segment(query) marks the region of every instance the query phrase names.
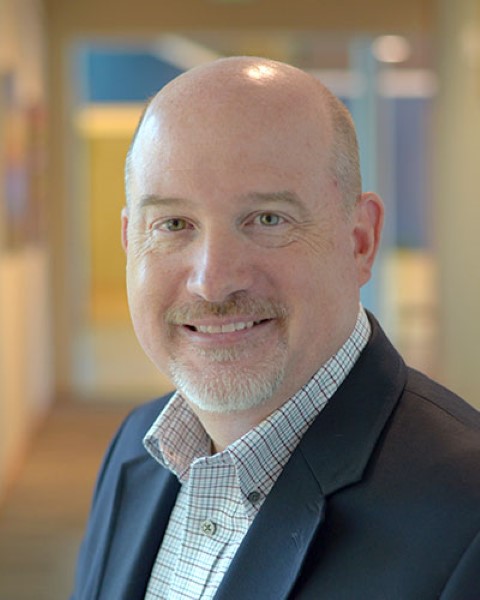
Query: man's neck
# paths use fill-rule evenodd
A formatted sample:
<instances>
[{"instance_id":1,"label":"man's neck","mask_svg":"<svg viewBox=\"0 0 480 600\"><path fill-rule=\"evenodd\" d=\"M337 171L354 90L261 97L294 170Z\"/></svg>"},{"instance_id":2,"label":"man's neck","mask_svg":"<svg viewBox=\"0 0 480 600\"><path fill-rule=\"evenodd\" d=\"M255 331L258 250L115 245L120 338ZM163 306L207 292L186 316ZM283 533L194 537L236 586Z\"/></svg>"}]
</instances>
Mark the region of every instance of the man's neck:
<instances>
[{"instance_id":1,"label":"man's neck","mask_svg":"<svg viewBox=\"0 0 480 600\"><path fill-rule=\"evenodd\" d=\"M203 411L193 404L189 402L188 403L194 413L196 414L212 441L212 454L220 452L259 424L284 403L271 400L257 407L242 411L238 411L225 413Z\"/></svg>"}]
</instances>

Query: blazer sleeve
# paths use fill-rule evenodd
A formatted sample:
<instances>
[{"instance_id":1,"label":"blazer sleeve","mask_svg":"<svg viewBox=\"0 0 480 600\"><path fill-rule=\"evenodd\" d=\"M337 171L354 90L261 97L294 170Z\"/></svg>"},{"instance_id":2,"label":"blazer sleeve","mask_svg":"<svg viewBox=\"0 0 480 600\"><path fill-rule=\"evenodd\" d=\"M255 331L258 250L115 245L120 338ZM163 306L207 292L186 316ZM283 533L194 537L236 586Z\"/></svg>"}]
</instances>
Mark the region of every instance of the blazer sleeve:
<instances>
[{"instance_id":1,"label":"blazer sleeve","mask_svg":"<svg viewBox=\"0 0 480 600\"><path fill-rule=\"evenodd\" d=\"M108 545L110 526L116 512L117 490L123 465L128 462L145 456L146 452L143 446L143 437L170 398L170 394L136 408L127 416L109 445L98 474L94 490L92 503L86 531L81 545L77 562L74 590L69 600L92 600L92 590L96 590L102 575L102 571L108 550Z\"/></svg>"},{"instance_id":2,"label":"blazer sleeve","mask_svg":"<svg viewBox=\"0 0 480 600\"><path fill-rule=\"evenodd\" d=\"M99 498L102 494L102 490L106 487L112 485L112 475L111 470L112 458L128 422L128 417L121 426L110 443L103 459L95 484L87 527L79 552L76 568L75 584L70 600L83 600L81 589L82 591L85 587L85 582L92 576L92 571L99 567L100 556L98 556L98 544L100 532L103 530L102 524L108 516L103 513L103 506L99 508Z\"/></svg>"}]
</instances>

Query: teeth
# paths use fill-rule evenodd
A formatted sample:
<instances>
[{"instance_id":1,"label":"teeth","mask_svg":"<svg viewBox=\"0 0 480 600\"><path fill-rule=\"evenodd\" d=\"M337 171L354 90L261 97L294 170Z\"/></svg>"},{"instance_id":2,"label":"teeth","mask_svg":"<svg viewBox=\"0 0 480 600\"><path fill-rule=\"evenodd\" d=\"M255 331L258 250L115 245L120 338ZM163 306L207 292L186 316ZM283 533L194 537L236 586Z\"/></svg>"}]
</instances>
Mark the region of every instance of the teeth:
<instances>
[{"instance_id":1,"label":"teeth","mask_svg":"<svg viewBox=\"0 0 480 600\"><path fill-rule=\"evenodd\" d=\"M203 333L212 333L210 334L219 333L230 333L235 331L239 331L245 329L251 328L255 323L254 321L245 322L231 323L223 325L210 325L206 326L200 325L196 326L196 331Z\"/></svg>"}]
</instances>

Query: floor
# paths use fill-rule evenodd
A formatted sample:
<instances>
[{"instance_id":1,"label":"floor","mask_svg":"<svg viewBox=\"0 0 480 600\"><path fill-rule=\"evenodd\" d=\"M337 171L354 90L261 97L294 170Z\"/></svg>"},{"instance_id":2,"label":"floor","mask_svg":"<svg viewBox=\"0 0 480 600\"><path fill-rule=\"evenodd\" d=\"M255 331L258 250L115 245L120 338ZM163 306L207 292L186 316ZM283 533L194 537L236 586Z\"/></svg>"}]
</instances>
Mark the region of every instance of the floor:
<instances>
[{"instance_id":1,"label":"floor","mask_svg":"<svg viewBox=\"0 0 480 600\"><path fill-rule=\"evenodd\" d=\"M55 408L35 437L31 452L6 500L0 507L0 600L66 600L71 590L77 551L88 512L92 490L100 461L110 438L131 407L123 405L117 406L73 403Z\"/></svg>"}]
</instances>

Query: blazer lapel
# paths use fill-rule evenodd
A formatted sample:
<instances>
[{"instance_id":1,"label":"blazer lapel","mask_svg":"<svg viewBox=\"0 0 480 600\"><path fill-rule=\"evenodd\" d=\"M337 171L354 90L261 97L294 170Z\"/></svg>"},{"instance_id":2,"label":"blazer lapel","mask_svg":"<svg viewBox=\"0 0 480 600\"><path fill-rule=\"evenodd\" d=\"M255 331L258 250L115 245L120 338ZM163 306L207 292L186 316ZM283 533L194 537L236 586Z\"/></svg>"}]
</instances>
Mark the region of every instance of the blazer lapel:
<instances>
[{"instance_id":1,"label":"blazer lapel","mask_svg":"<svg viewBox=\"0 0 480 600\"><path fill-rule=\"evenodd\" d=\"M151 571L173 507L179 488L178 480L168 471L161 468L150 456L146 455L123 465L117 490L116 503L107 541L107 561L104 567L98 596L98 600L143 600Z\"/></svg>"},{"instance_id":2,"label":"blazer lapel","mask_svg":"<svg viewBox=\"0 0 480 600\"><path fill-rule=\"evenodd\" d=\"M289 596L297 579L311 543L324 520L327 496L361 480L372 453L399 398L406 381L406 368L401 358L387 339L376 322L372 320L372 333L371 340L347 378L309 429L292 455L249 530L219 588L214 600L243 600L247 598L261 598L265 600L284 600Z\"/></svg>"},{"instance_id":3,"label":"blazer lapel","mask_svg":"<svg viewBox=\"0 0 480 600\"><path fill-rule=\"evenodd\" d=\"M302 453L319 482L323 493L330 494L346 486L361 480L366 467L385 427L405 387L407 375L406 367L401 357L390 343L375 320L369 315L372 322L372 333L370 341L349 375L307 432L297 450Z\"/></svg>"},{"instance_id":4,"label":"blazer lapel","mask_svg":"<svg viewBox=\"0 0 480 600\"><path fill-rule=\"evenodd\" d=\"M323 519L325 501L318 484L301 454L294 452L288 464L289 477L284 478L285 470L272 490L251 526L217 592L214 600L244 600L248 598L260 598L264 600L281 600L287 597L295 581L313 537ZM286 479L283 484L280 479Z\"/></svg>"}]
</instances>

